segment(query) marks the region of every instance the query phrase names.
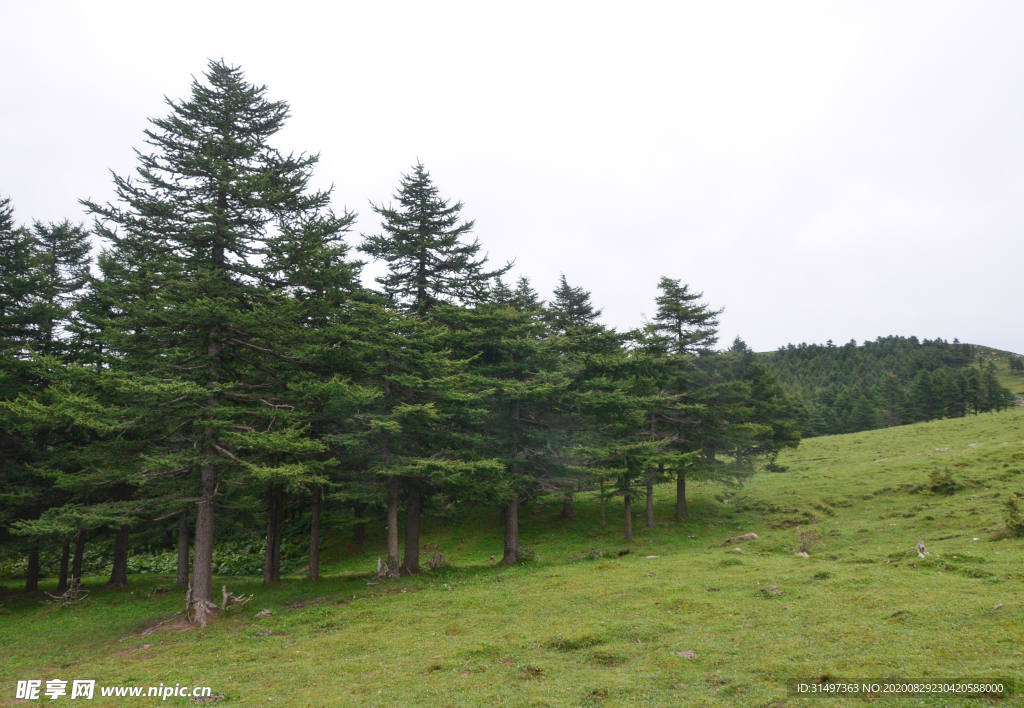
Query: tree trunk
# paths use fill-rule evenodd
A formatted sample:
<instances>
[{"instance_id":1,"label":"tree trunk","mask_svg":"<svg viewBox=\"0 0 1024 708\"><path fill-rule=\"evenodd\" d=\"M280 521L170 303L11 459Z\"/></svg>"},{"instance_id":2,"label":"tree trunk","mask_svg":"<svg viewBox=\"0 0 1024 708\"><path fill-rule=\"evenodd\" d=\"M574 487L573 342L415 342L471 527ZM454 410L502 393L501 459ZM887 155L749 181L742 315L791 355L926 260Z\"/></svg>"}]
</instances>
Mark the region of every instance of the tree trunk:
<instances>
[{"instance_id":1,"label":"tree trunk","mask_svg":"<svg viewBox=\"0 0 1024 708\"><path fill-rule=\"evenodd\" d=\"M127 586L127 574L128 544L130 527L127 525L122 525L116 532L115 537L113 561L111 574L108 586L115 588L123 588Z\"/></svg>"},{"instance_id":2,"label":"tree trunk","mask_svg":"<svg viewBox=\"0 0 1024 708\"><path fill-rule=\"evenodd\" d=\"M649 478L646 482L646 528L654 528L655 524L654 517L654 485L653 478Z\"/></svg>"},{"instance_id":3,"label":"tree trunk","mask_svg":"<svg viewBox=\"0 0 1024 708\"><path fill-rule=\"evenodd\" d=\"M79 529L75 535L75 548L71 568L71 579L77 579L81 582L83 568L85 543L87 534L85 529Z\"/></svg>"},{"instance_id":4,"label":"tree trunk","mask_svg":"<svg viewBox=\"0 0 1024 708\"><path fill-rule=\"evenodd\" d=\"M195 601L202 604L202 614L200 621L205 623L205 619L215 606L212 601L212 556L214 541L215 508L217 487L216 479L217 473L216 465L213 461L216 452L212 447L213 430L208 430L206 434L208 446L205 453L207 458L201 469L201 498L197 503L197 514L193 553L193 579L192 596Z\"/></svg>"},{"instance_id":5,"label":"tree trunk","mask_svg":"<svg viewBox=\"0 0 1024 708\"><path fill-rule=\"evenodd\" d=\"M571 520L574 519L574 491L570 489L564 490L563 505L561 514L563 518Z\"/></svg>"},{"instance_id":6,"label":"tree trunk","mask_svg":"<svg viewBox=\"0 0 1024 708\"><path fill-rule=\"evenodd\" d=\"M64 540L62 547L58 584L56 592L60 594L64 593L68 586L68 577L70 553L70 541Z\"/></svg>"},{"instance_id":7,"label":"tree trunk","mask_svg":"<svg viewBox=\"0 0 1024 708\"><path fill-rule=\"evenodd\" d=\"M188 587L189 583L189 542L188 523L187 516L183 515L180 521L177 534L177 565L176 586L183 589Z\"/></svg>"},{"instance_id":8,"label":"tree trunk","mask_svg":"<svg viewBox=\"0 0 1024 708\"><path fill-rule=\"evenodd\" d=\"M267 529L265 551L264 582L275 582L280 580L280 550L284 508L283 499L283 484L271 483L267 489Z\"/></svg>"},{"instance_id":9,"label":"tree trunk","mask_svg":"<svg viewBox=\"0 0 1024 708\"><path fill-rule=\"evenodd\" d=\"M676 512L677 520L683 520L687 515L686 486L686 480L685 471L680 470L677 476L677 489Z\"/></svg>"},{"instance_id":10,"label":"tree trunk","mask_svg":"<svg viewBox=\"0 0 1024 708\"><path fill-rule=\"evenodd\" d=\"M278 518L274 519L273 532L273 577L274 581L281 580L281 543L284 538L285 516L285 485L278 485Z\"/></svg>"},{"instance_id":11,"label":"tree trunk","mask_svg":"<svg viewBox=\"0 0 1024 708\"><path fill-rule=\"evenodd\" d=\"M37 545L30 548L28 555L28 560L26 578L26 592L34 592L38 590L39 569L40 555L39 547Z\"/></svg>"},{"instance_id":12,"label":"tree trunk","mask_svg":"<svg viewBox=\"0 0 1024 708\"><path fill-rule=\"evenodd\" d=\"M519 529L518 516L519 499L517 494L513 494L505 509L505 524L504 547L504 553L501 563L509 565L515 564L518 560L518 550L519 546L518 533Z\"/></svg>"},{"instance_id":13,"label":"tree trunk","mask_svg":"<svg viewBox=\"0 0 1024 708\"><path fill-rule=\"evenodd\" d=\"M604 481L603 478L600 482L600 501L601 523L602 527L605 527L607 525L606 516L606 502L604 490Z\"/></svg>"},{"instance_id":14,"label":"tree trunk","mask_svg":"<svg viewBox=\"0 0 1024 708\"><path fill-rule=\"evenodd\" d=\"M200 470L201 497L197 503L196 528L194 537L191 599L196 623L203 627L218 608L213 602L213 563L212 558L214 541L216 498L218 489L216 460L218 453L214 428L206 428L204 432L203 449L204 461ZM214 325L208 330L207 353L208 388L215 388L220 377L219 365L222 347L220 326ZM222 267L224 260L224 246L216 239L212 255L215 267ZM226 195L222 190L218 195L218 207L226 206ZM210 403L216 403L216 394L211 394Z\"/></svg>"},{"instance_id":15,"label":"tree trunk","mask_svg":"<svg viewBox=\"0 0 1024 708\"><path fill-rule=\"evenodd\" d=\"M275 487L275 483L269 483L266 489L266 523L265 546L265 556L263 578L264 582L268 583L273 581L273 550L275 543L274 535L276 524L276 512L275 508L276 502Z\"/></svg>"},{"instance_id":16,"label":"tree trunk","mask_svg":"<svg viewBox=\"0 0 1024 708\"><path fill-rule=\"evenodd\" d=\"M388 488L387 527L387 560L388 574L393 577L397 577L399 573L398 515L399 482L396 476L389 477Z\"/></svg>"},{"instance_id":17,"label":"tree trunk","mask_svg":"<svg viewBox=\"0 0 1024 708\"><path fill-rule=\"evenodd\" d=\"M415 481L407 485L407 519L405 533L405 551L402 569L409 574L414 574L420 572L419 558L420 546L419 542L420 530L421 501L421 489Z\"/></svg>"},{"instance_id":18,"label":"tree trunk","mask_svg":"<svg viewBox=\"0 0 1024 708\"><path fill-rule=\"evenodd\" d=\"M631 495L628 488L624 497L624 521L625 539L627 542L632 540Z\"/></svg>"},{"instance_id":19,"label":"tree trunk","mask_svg":"<svg viewBox=\"0 0 1024 708\"><path fill-rule=\"evenodd\" d=\"M319 542L320 532L321 498L322 493L320 485L315 485L313 489L313 494L311 510L310 542L308 575L309 579L314 581L319 579Z\"/></svg>"}]
</instances>

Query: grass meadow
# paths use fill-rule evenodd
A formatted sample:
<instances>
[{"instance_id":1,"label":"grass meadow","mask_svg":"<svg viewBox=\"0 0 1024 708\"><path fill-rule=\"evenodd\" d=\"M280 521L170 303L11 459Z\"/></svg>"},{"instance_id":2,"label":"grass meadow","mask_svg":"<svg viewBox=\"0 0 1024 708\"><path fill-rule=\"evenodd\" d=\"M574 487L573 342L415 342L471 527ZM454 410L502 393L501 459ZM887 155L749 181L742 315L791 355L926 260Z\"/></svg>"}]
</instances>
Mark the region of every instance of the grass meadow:
<instances>
[{"instance_id":1,"label":"grass meadow","mask_svg":"<svg viewBox=\"0 0 1024 708\"><path fill-rule=\"evenodd\" d=\"M634 519L635 541L622 541L622 501L609 505L607 527L601 527L597 501L581 493L574 521L559 519L560 503L532 504L521 514L522 540L539 557L512 568L498 567L489 558L501 551L501 530L496 509L454 524L427 518L424 543L438 545L456 567L377 584L367 578L383 548L382 538L357 549L328 532L321 582L292 577L270 587L252 578L218 578L234 593L255 594L249 605L222 614L205 629L146 631L181 608L184 599L168 576L133 576L128 590L106 590L103 578L88 579L91 595L76 607L57 609L9 584L0 599L0 705L13 705L17 679L95 679L99 685L210 685L222 705L269 706L831 706L959 706L1024 704L1024 685L1014 697L810 697L790 694L786 681L795 678L1024 678L1024 539L1007 537L1000 513L1007 494L1024 491L1024 407L1004 412L810 440L780 460L788 472L759 474L742 489L692 486L689 521L673 520L674 485L658 488L656 528L643 529L642 502ZM155 698L102 698L97 694L90 705L152 704ZM759 540L725 543L728 538L752 532ZM930 554L922 561L914 547L923 540ZM164 702L195 705L180 697Z\"/></svg>"}]
</instances>

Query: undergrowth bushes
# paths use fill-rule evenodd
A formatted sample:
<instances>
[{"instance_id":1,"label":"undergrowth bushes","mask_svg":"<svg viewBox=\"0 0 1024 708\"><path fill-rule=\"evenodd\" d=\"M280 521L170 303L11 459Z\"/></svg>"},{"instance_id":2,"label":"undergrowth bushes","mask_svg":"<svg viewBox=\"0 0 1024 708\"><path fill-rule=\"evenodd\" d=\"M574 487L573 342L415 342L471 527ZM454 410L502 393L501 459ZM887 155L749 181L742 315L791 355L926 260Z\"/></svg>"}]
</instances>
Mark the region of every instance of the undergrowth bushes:
<instances>
[{"instance_id":1,"label":"undergrowth bushes","mask_svg":"<svg viewBox=\"0 0 1024 708\"><path fill-rule=\"evenodd\" d=\"M265 553L265 539L228 541L214 547L213 562L216 574L232 576L260 576L263 572ZM155 574L174 575L177 567L177 552L173 550L136 551L131 550L127 563L128 574ZM87 545L83 558L83 576L100 576L110 574L113 561L113 546L108 543ZM281 572L290 572L305 564L308 551L308 540L282 541L281 548ZM26 577L27 557L21 556L0 560L0 580ZM43 551L40 555L40 578L57 577L59 573L60 551Z\"/></svg>"}]
</instances>

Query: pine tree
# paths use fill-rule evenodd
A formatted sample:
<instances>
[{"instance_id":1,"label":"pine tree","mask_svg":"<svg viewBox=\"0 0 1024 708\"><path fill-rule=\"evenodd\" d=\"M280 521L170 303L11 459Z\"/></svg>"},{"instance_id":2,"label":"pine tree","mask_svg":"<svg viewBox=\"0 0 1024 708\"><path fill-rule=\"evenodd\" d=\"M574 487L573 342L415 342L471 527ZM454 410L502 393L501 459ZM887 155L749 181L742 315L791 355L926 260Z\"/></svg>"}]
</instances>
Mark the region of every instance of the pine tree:
<instances>
[{"instance_id":1,"label":"pine tree","mask_svg":"<svg viewBox=\"0 0 1024 708\"><path fill-rule=\"evenodd\" d=\"M4 525L23 537L28 544L30 571L26 587L35 588L40 542L50 540L67 547L69 533L46 520L51 508L67 502L74 495L55 482L69 454L90 437L74 429L82 420L66 415L59 420L49 413L52 406L73 410L80 395L81 372L73 370L67 353L77 348L71 325L78 294L88 270L88 233L68 222L46 225L37 222L32 230L15 227L8 199L0 203L0 365L4 394L0 399L0 416L5 420L0 438L2 505L9 514ZM60 388L50 390L55 381Z\"/></svg>"},{"instance_id":2,"label":"pine tree","mask_svg":"<svg viewBox=\"0 0 1024 708\"><path fill-rule=\"evenodd\" d=\"M766 468L776 470L776 459L783 450L797 447L800 439L800 421L808 416L799 399L791 395L779 382L778 377L763 364L741 338L737 336L724 361L729 376L745 385L744 393L748 396L744 404L749 410L749 415L744 414L745 424L736 426L746 439L738 439L733 455L738 463L751 462L756 458L767 459Z\"/></svg>"},{"instance_id":3,"label":"pine tree","mask_svg":"<svg viewBox=\"0 0 1024 708\"><path fill-rule=\"evenodd\" d=\"M596 326L602 310L593 308L590 293L581 287L569 285L563 273L553 295L553 299L546 309L545 317L552 330L558 333L566 334L572 331Z\"/></svg>"},{"instance_id":4,"label":"pine tree","mask_svg":"<svg viewBox=\"0 0 1024 708\"><path fill-rule=\"evenodd\" d=\"M10 198L2 198L0 202L0 287L0 344L3 348L0 353L6 360L2 372L5 377L11 374L13 361L24 357L26 346L32 334L33 306L38 291L39 261L40 257L38 243L29 230L15 224ZM5 385L5 390L12 390Z\"/></svg>"},{"instance_id":5,"label":"pine tree","mask_svg":"<svg viewBox=\"0 0 1024 708\"><path fill-rule=\"evenodd\" d=\"M72 348L67 340L74 326L73 320L75 307L89 279L89 252L91 247L89 232L83 227L66 220L58 224L35 222L33 229L33 235L38 245L39 257L39 275L36 307L38 311L35 318L39 325L39 330L36 336L39 352L45 354L58 354L67 352Z\"/></svg>"},{"instance_id":6,"label":"pine tree","mask_svg":"<svg viewBox=\"0 0 1024 708\"><path fill-rule=\"evenodd\" d=\"M906 402L906 394L897 376L891 373L882 379L879 395L882 411L882 419L885 425L890 427L902 424Z\"/></svg>"},{"instance_id":7,"label":"pine tree","mask_svg":"<svg viewBox=\"0 0 1024 708\"><path fill-rule=\"evenodd\" d=\"M910 404L915 420L932 420L940 413L932 373L927 370L921 370L912 381L910 391Z\"/></svg>"},{"instance_id":8,"label":"pine tree","mask_svg":"<svg viewBox=\"0 0 1024 708\"><path fill-rule=\"evenodd\" d=\"M544 302L540 299L537 292L532 286L528 277L521 275L517 282L515 290L513 294L512 303L513 307L521 312L532 313L537 313L541 312L544 306Z\"/></svg>"},{"instance_id":9,"label":"pine tree","mask_svg":"<svg viewBox=\"0 0 1024 708\"><path fill-rule=\"evenodd\" d=\"M511 307L519 312L530 313L536 313L541 312L544 306L544 302L540 300L537 293L526 276L520 276L514 289L505 284L500 276L494 279L490 300L493 304Z\"/></svg>"},{"instance_id":10,"label":"pine tree","mask_svg":"<svg viewBox=\"0 0 1024 708\"><path fill-rule=\"evenodd\" d=\"M850 424L854 432L858 432L867 430L871 430L878 427L878 418L873 404L863 393L857 400L851 412L850 419Z\"/></svg>"},{"instance_id":11,"label":"pine tree","mask_svg":"<svg viewBox=\"0 0 1024 708\"><path fill-rule=\"evenodd\" d=\"M305 298L319 286L350 288L356 271L336 257L344 252L342 239L354 215L335 216L328 208L330 193L307 190L317 155L285 155L268 145L288 117L287 103L267 100L265 88L247 83L241 70L222 61L210 61L204 82L194 80L187 101L168 100L169 117L151 120L153 128L144 132L153 154L140 154L136 180L114 175L117 204L84 203L97 218L97 233L111 244L99 259L104 278L99 291L114 313L101 333L107 358L126 374L124 393L146 410L153 443L145 464L164 477L182 480L178 499L197 498L193 590L201 620L212 608L212 558L215 510L230 478L297 483L316 474L309 464L324 447L300 435L305 426L288 390L289 374L303 365L289 339L308 315ZM325 261L334 265L328 274L316 274Z\"/></svg>"},{"instance_id":12,"label":"pine tree","mask_svg":"<svg viewBox=\"0 0 1024 708\"><path fill-rule=\"evenodd\" d=\"M665 449L678 457L664 469L676 477L676 515L679 520L687 516L686 485L691 480L736 484L753 474L753 460L767 456L770 466L781 449L797 445L799 438L793 403L783 392L775 377L758 364L745 342L737 338L728 354L709 349L717 340L717 314L706 306L695 302L704 295L690 293L688 287L664 277L660 280L657 315L641 330L631 333L637 354L646 356L649 387L660 394L650 403L650 439L665 441ZM648 470L646 475L658 480L663 472Z\"/></svg>"},{"instance_id":13,"label":"pine tree","mask_svg":"<svg viewBox=\"0 0 1024 708\"><path fill-rule=\"evenodd\" d=\"M17 226L9 197L0 200L0 403L6 403L35 389L35 376L31 362L30 348L33 332L33 308L38 287L38 244L27 229ZM29 552L30 559L26 589L35 591L38 568L39 549L37 544L26 545L10 536L8 530L18 520L35 518L40 513L43 496L39 478L30 470L37 447L30 434L26 435L5 419L0 432L0 541Z\"/></svg>"},{"instance_id":14,"label":"pine tree","mask_svg":"<svg viewBox=\"0 0 1024 708\"><path fill-rule=\"evenodd\" d=\"M514 291L506 284L501 276L497 276L494 280L490 290L490 302L502 306L514 306Z\"/></svg>"},{"instance_id":15,"label":"pine tree","mask_svg":"<svg viewBox=\"0 0 1024 708\"><path fill-rule=\"evenodd\" d=\"M604 400L611 393L613 398L621 393L616 382L621 361L623 339L615 330L601 325L598 320L603 311L594 307L590 293L580 286L571 286L563 273L551 301L541 312L541 318L548 326L551 345L558 353L561 369L573 370L574 387L567 401L576 400L578 405L581 396L594 395L597 400ZM564 464L553 468L553 472L543 481L547 486L562 493L562 518L571 519L575 516L574 499L576 493L593 484L595 472L584 458L582 464ZM601 405L595 404L590 414L595 419L608 415ZM575 440L570 435L562 446L584 445L583 440ZM600 447L608 443L587 440L587 445ZM587 433L579 431L581 438L593 437ZM573 428L571 421L565 421L567 430ZM604 473L597 471L598 478Z\"/></svg>"},{"instance_id":16,"label":"pine tree","mask_svg":"<svg viewBox=\"0 0 1024 708\"><path fill-rule=\"evenodd\" d=\"M562 398L571 382L563 369L566 362L541 321L528 282L520 278L517 294L526 294L518 302L523 308L493 304L467 310L448 308L442 312L447 329L446 339L455 356L469 362L470 372L478 378L475 386L484 396L481 403L488 416L476 422L477 457L497 463L500 472L492 474L493 467L485 464L461 491L462 495L500 504L503 508L504 540L502 564L515 564L519 559L519 506L521 501L540 487L543 480L555 476L564 469L556 448L561 446L566 412Z\"/></svg>"},{"instance_id":17,"label":"pine tree","mask_svg":"<svg viewBox=\"0 0 1024 708\"><path fill-rule=\"evenodd\" d=\"M480 245L477 239L467 243L462 239L473 231L474 221L459 221L464 204L442 198L422 163L417 162L411 174L402 176L399 189L394 197L398 202L398 207L371 204L372 209L383 218L382 233L366 237L359 250L388 264L389 274L376 279L389 299L404 311L422 316L438 305L444 303L472 304L486 300L491 281L507 272L512 263L493 271L486 271L487 256L479 256Z\"/></svg>"},{"instance_id":18,"label":"pine tree","mask_svg":"<svg viewBox=\"0 0 1024 708\"><path fill-rule=\"evenodd\" d=\"M692 293L687 285L666 277L661 277L658 286L660 293L656 298L657 312L646 328L650 336L660 340L676 355L687 353L692 354L710 350L717 342L718 317L724 310L713 310L705 303L698 302L703 298L703 293Z\"/></svg>"},{"instance_id":19,"label":"pine tree","mask_svg":"<svg viewBox=\"0 0 1024 708\"><path fill-rule=\"evenodd\" d=\"M646 355L651 388L662 393L661 400L650 412L650 439L670 439L672 450L685 456L685 462L674 466L676 478L676 518L682 520L687 514L686 486L688 479L704 476L710 464L696 465L698 451L704 452L704 437L700 433L712 419L708 403L717 401L716 396L708 396L707 381L708 367L701 368L696 365L690 345L693 340L693 324L686 315L694 308L687 286L680 287L677 282L662 276L658 286L661 293L656 299L658 309L653 321L631 335L637 345L637 353ZM705 459L714 459L714 448L709 445ZM712 318L705 323L711 327L717 326L717 321Z\"/></svg>"}]
</instances>

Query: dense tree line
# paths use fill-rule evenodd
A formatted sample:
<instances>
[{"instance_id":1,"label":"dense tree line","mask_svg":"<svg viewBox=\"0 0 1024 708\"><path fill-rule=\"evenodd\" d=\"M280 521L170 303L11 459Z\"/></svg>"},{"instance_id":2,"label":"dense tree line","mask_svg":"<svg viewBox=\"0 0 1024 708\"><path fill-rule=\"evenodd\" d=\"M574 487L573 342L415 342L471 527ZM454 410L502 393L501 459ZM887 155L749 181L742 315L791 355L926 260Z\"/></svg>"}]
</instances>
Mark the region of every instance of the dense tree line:
<instances>
[{"instance_id":1,"label":"dense tree line","mask_svg":"<svg viewBox=\"0 0 1024 708\"><path fill-rule=\"evenodd\" d=\"M588 292L563 278L548 302L523 277L508 285L509 265L490 267L458 202L443 198L422 163L401 179L393 205L372 205L384 222L380 233L363 236L359 250L388 266L376 289L360 285L360 262L347 244L357 215L329 209L330 193L308 187L318 156L282 153L270 144L288 117L288 106L246 81L240 69L214 61L184 101L168 101L169 116L152 121L134 177L115 176L112 203L82 202L95 221L90 229L67 222L19 227L7 200L0 207L0 423L0 540L8 552L28 556L27 588L37 587L40 548L61 549L60 587L81 575L85 544L100 537L114 542L110 584L125 585L131 537L178 548L178 584L191 586L200 618L211 609L214 545L230 534L265 535L264 580L280 579L283 528L305 518L309 535L309 577L318 578L320 525L325 509L347 518L356 542L378 527L387 541L382 576L419 572L420 516L488 505L501 512L505 530L503 563L519 561L519 508L529 500L556 494L571 517L575 495L585 490L625 500L624 534L632 537L632 501L646 500L646 525L653 526L653 488L664 481L676 484L678 516L686 516L686 482L738 482L799 440L795 406L768 369L741 343L716 352L717 314L681 281L661 279L655 317L642 328L622 333L604 326ZM90 258L90 237L103 246L95 260Z\"/></svg>"},{"instance_id":2,"label":"dense tree line","mask_svg":"<svg viewBox=\"0 0 1024 708\"><path fill-rule=\"evenodd\" d=\"M1003 409L1012 403L1010 391L1000 384L995 373L995 364L986 358L978 347L965 343L890 336L858 344L854 341L841 345L790 345L760 356L765 364L787 388L799 396L805 409L801 429L805 436L845 433ZM1011 367L1020 366L1018 357L1011 357Z\"/></svg>"}]
</instances>

